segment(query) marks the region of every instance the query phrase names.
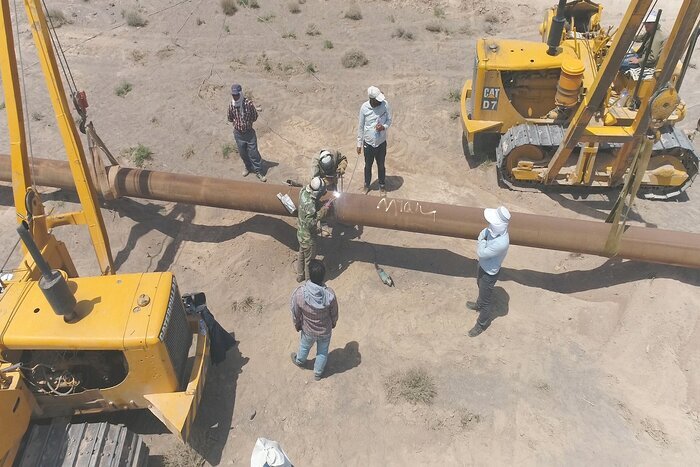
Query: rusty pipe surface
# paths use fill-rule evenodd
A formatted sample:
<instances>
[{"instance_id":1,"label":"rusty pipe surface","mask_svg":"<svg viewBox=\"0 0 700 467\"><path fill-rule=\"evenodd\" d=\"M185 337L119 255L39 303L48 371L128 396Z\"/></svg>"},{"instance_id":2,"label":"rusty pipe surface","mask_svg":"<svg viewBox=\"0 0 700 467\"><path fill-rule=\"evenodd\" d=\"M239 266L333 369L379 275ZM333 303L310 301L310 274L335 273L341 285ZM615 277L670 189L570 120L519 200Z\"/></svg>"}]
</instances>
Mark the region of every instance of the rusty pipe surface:
<instances>
[{"instance_id":1,"label":"rusty pipe surface","mask_svg":"<svg viewBox=\"0 0 700 467\"><path fill-rule=\"evenodd\" d=\"M299 189L283 185L263 184L113 166L108 168L109 183L120 196L184 203L285 216L290 216L275 195L279 192L289 194L293 200L297 201ZM334 203L336 218L343 223L461 238L474 239L485 226L482 209L420 201L344 193ZM511 244L539 248L606 256L605 245L611 225L601 222L519 213L513 213L509 230ZM617 257L642 261L700 268L700 234L629 226L622 236ZM33 158L33 175L36 184L67 189L74 188L67 162ZM0 181L11 181L10 158L0 154Z\"/></svg>"}]
</instances>

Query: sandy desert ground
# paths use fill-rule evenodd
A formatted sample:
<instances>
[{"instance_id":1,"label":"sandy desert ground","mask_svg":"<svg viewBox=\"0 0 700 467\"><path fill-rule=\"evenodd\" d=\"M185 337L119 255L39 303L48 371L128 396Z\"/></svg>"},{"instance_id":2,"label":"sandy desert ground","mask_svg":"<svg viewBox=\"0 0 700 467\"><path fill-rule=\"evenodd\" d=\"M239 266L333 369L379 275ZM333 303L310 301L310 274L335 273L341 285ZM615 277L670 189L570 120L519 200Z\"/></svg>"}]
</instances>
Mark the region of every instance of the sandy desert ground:
<instances>
[{"instance_id":1,"label":"sandy desert ground","mask_svg":"<svg viewBox=\"0 0 700 467\"><path fill-rule=\"evenodd\" d=\"M496 290L498 317L486 332L474 340L466 336L476 317L463 304L475 295L475 241L365 228L352 239L325 239L319 244L340 302L340 320L333 336L327 377L320 382L288 361L298 339L290 321L287 298L296 284L292 269L296 246L294 219L124 198L102 207L119 272L173 270L183 291L205 291L214 314L239 342L225 363L211 369L192 446L210 465L247 465L257 436L280 441L296 466L463 465L681 465L700 464L700 273L695 270L512 246ZM517 192L497 188L493 163L470 169L461 152L458 104L449 97L471 73L474 40L486 35L538 40L537 25L551 1L413 0L370 1L306 0L293 15L287 1L259 0L259 9L241 7L234 16L224 16L217 0L158 0L136 3L94 0L46 2L71 21L57 30L78 86L88 91L90 116L102 138L115 154L141 143L154 151L148 169L240 179L241 164L236 155L224 159L222 146L233 141L226 119L230 83L239 81L260 108L258 137L270 184L307 176L311 156L322 147L339 149L350 157L348 189L360 192L362 163L355 158L356 113L370 84L383 89L395 113L387 160L389 196L483 207L505 204L513 211L603 221L613 201L604 194L577 201L566 195ZM33 153L42 157L65 158L26 24L20 21ZM700 185L678 202L636 201L633 224L699 233ZM384 383L394 370L424 368L434 381L437 394L431 405L389 402ZM154 465L195 461L149 413L129 423L147 437ZM17 263L10 188L0 185L0 259L10 258L6 268ZM76 227L59 230L83 275L96 272L85 233ZM689 109L683 128L691 130L700 116L700 73L692 67L682 93ZM353 48L364 50L370 64L354 70L341 67L341 55ZM47 205L58 211L69 209L75 199L72 194L44 189ZM138 7L149 23L141 29L125 26L121 10ZM604 24L616 24L628 2L607 1ZM394 277L396 288L383 286L374 270L375 261ZM681 1L662 2L668 29ZM115 96L115 88L126 81L133 86L128 95ZM363 19L345 19L346 10L358 7ZM413 41L391 36L400 28L414 35ZM8 152L7 134L1 132L0 151ZM320 35L306 35L310 24L315 24ZM443 32L427 31L438 23Z\"/></svg>"}]
</instances>

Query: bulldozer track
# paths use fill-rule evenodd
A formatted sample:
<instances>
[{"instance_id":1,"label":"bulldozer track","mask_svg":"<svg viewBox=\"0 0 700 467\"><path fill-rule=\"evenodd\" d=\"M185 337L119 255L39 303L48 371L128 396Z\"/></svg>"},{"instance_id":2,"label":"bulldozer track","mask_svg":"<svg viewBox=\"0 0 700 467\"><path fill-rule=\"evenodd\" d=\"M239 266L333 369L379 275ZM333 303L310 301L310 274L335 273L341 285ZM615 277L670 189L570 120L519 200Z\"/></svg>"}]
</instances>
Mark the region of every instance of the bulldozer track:
<instances>
[{"instance_id":1,"label":"bulldozer track","mask_svg":"<svg viewBox=\"0 0 700 467\"><path fill-rule=\"evenodd\" d=\"M527 145L533 145L541 148L551 156L564 138L565 129L559 125L542 125L526 123L512 127L502 136L496 149L497 165L497 174L499 183L513 189L518 188L564 191L576 193L601 193L620 187L561 185L545 185L539 182L531 181L521 181L513 179L506 170L506 162L510 153L516 148ZM664 200L675 198L685 191L693 182L698 173L700 158L692 143L679 128L667 126L660 130L660 137L653 147L652 157L663 154L676 153L688 175L687 180L680 186L641 185L637 196L645 199ZM618 150L623 144L602 144L601 149ZM548 162L550 158L546 158L544 162Z\"/></svg>"}]
</instances>

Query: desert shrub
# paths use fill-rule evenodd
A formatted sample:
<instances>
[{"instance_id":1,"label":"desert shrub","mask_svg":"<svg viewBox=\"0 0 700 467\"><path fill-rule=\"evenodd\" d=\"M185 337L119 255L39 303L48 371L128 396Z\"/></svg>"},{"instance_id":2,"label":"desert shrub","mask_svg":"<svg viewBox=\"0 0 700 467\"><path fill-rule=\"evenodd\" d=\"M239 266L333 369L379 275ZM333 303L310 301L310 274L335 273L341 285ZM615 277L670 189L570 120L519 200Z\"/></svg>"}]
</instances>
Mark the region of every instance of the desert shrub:
<instances>
[{"instance_id":1,"label":"desert shrub","mask_svg":"<svg viewBox=\"0 0 700 467\"><path fill-rule=\"evenodd\" d=\"M130 58L136 63L140 62L144 59L146 54L143 51L135 49L136 50L132 50L130 54Z\"/></svg>"},{"instance_id":2,"label":"desert shrub","mask_svg":"<svg viewBox=\"0 0 700 467\"><path fill-rule=\"evenodd\" d=\"M117 96L122 97L126 96L133 88L132 84L126 81L122 81L115 89L114 91Z\"/></svg>"},{"instance_id":3,"label":"desert shrub","mask_svg":"<svg viewBox=\"0 0 700 467\"><path fill-rule=\"evenodd\" d=\"M314 64L312 63L310 63L306 65L306 72L310 74L316 73L317 70Z\"/></svg>"},{"instance_id":4,"label":"desert shrub","mask_svg":"<svg viewBox=\"0 0 700 467\"><path fill-rule=\"evenodd\" d=\"M228 143L223 144L221 149L222 155L224 159L229 159L230 155L238 152L237 146L233 143L228 142Z\"/></svg>"},{"instance_id":5,"label":"desert shrub","mask_svg":"<svg viewBox=\"0 0 700 467\"><path fill-rule=\"evenodd\" d=\"M500 23L500 19L499 16L493 13L487 13L484 17L484 21L490 24L496 24Z\"/></svg>"},{"instance_id":6,"label":"desert shrub","mask_svg":"<svg viewBox=\"0 0 700 467\"><path fill-rule=\"evenodd\" d=\"M293 32L287 32L282 34L282 38L288 38L295 39L297 38L295 33Z\"/></svg>"},{"instance_id":7,"label":"desert shrub","mask_svg":"<svg viewBox=\"0 0 700 467\"><path fill-rule=\"evenodd\" d=\"M238 8L236 5L235 0L221 0L220 3L223 13L227 16L231 16L235 14L237 12Z\"/></svg>"},{"instance_id":8,"label":"desert shrub","mask_svg":"<svg viewBox=\"0 0 700 467\"><path fill-rule=\"evenodd\" d=\"M433 9L433 13L435 17L440 18L440 19L445 18L445 11L443 7L439 5L436 5Z\"/></svg>"},{"instance_id":9,"label":"desert shrub","mask_svg":"<svg viewBox=\"0 0 700 467\"><path fill-rule=\"evenodd\" d=\"M333 49L334 45L333 45L332 41L328 40L325 40L323 46L324 49Z\"/></svg>"},{"instance_id":10,"label":"desert shrub","mask_svg":"<svg viewBox=\"0 0 700 467\"><path fill-rule=\"evenodd\" d=\"M142 16L140 12L134 9L131 9L122 11L122 15L125 20L126 24L131 27L145 27L148 23L147 19Z\"/></svg>"},{"instance_id":11,"label":"desert shrub","mask_svg":"<svg viewBox=\"0 0 700 467\"><path fill-rule=\"evenodd\" d=\"M62 26L62 25L70 23L70 22L62 11L54 8L48 10L48 17L52 25L57 28Z\"/></svg>"},{"instance_id":12,"label":"desert shrub","mask_svg":"<svg viewBox=\"0 0 700 467\"><path fill-rule=\"evenodd\" d=\"M359 6L355 5L350 5L344 14L344 18L354 20L361 20L362 18L362 14L360 9Z\"/></svg>"},{"instance_id":13,"label":"desert shrub","mask_svg":"<svg viewBox=\"0 0 700 467\"><path fill-rule=\"evenodd\" d=\"M404 400L413 404L431 404L437 392L432 376L425 370L421 368L413 368L406 371L397 371L391 374L385 382L385 388L388 401L395 403L400 400Z\"/></svg>"},{"instance_id":14,"label":"desert shrub","mask_svg":"<svg viewBox=\"0 0 700 467\"><path fill-rule=\"evenodd\" d=\"M273 68L272 64L269 58L270 57L267 57L265 53L262 53L260 57L258 57L257 62L266 72L271 72ZM248 93L248 97L250 100L250 96Z\"/></svg>"},{"instance_id":15,"label":"desert shrub","mask_svg":"<svg viewBox=\"0 0 700 467\"><path fill-rule=\"evenodd\" d=\"M354 68L363 66L368 65L369 61L361 50L350 50L345 53L341 59L342 65L346 68Z\"/></svg>"},{"instance_id":16,"label":"desert shrub","mask_svg":"<svg viewBox=\"0 0 700 467\"><path fill-rule=\"evenodd\" d=\"M138 167L142 167L146 161L152 160L153 152L146 146L142 144L138 144L137 146L126 149L121 154L128 157Z\"/></svg>"},{"instance_id":17,"label":"desert shrub","mask_svg":"<svg viewBox=\"0 0 700 467\"><path fill-rule=\"evenodd\" d=\"M297 14L301 12L300 4L295 1L293 1L288 4L288 6L289 12L293 14Z\"/></svg>"},{"instance_id":18,"label":"desert shrub","mask_svg":"<svg viewBox=\"0 0 700 467\"><path fill-rule=\"evenodd\" d=\"M193 146L189 146L183 153L182 155L183 159L190 159L195 153L194 147Z\"/></svg>"},{"instance_id":19,"label":"desert shrub","mask_svg":"<svg viewBox=\"0 0 700 467\"><path fill-rule=\"evenodd\" d=\"M446 100L454 102L459 102L461 98L461 93L459 89L451 89L446 97Z\"/></svg>"},{"instance_id":20,"label":"desert shrub","mask_svg":"<svg viewBox=\"0 0 700 467\"><path fill-rule=\"evenodd\" d=\"M395 38L399 38L404 39L409 41L414 39L414 35L413 32L405 30L404 28L400 27L399 27L392 33L392 37Z\"/></svg>"},{"instance_id":21,"label":"desert shrub","mask_svg":"<svg viewBox=\"0 0 700 467\"><path fill-rule=\"evenodd\" d=\"M310 36L317 36L321 34L321 33L317 25L313 23L312 23L308 25L306 30L306 34Z\"/></svg>"},{"instance_id":22,"label":"desert shrub","mask_svg":"<svg viewBox=\"0 0 700 467\"><path fill-rule=\"evenodd\" d=\"M436 21L435 21L428 23L424 28L430 32L437 33L444 31L442 24Z\"/></svg>"}]
</instances>

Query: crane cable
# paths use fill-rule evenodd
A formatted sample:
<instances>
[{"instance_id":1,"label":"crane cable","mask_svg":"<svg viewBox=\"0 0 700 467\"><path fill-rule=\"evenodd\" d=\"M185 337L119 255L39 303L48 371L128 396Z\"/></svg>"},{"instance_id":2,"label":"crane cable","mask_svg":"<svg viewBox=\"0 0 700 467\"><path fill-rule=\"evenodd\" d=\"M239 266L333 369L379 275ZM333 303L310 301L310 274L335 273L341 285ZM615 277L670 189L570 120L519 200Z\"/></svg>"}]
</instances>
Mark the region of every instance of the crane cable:
<instances>
[{"instance_id":1,"label":"crane cable","mask_svg":"<svg viewBox=\"0 0 700 467\"><path fill-rule=\"evenodd\" d=\"M67 61L64 51L62 47L50 14L49 14L48 9L44 0L40 0L43 6L45 16L49 24L49 28L50 38L60 64L64 78L67 81L71 96L72 98L77 92L77 87L70 68Z\"/></svg>"},{"instance_id":2,"label":"crane cable","mask_svg":"<svg viewBox=\"0 0 700 467\"><path fill-rule=\"evenodd\" d=\"M80 131L85 134L86 132L85 126L87 118L87 99L84 92L79 92L76 84L69 64L57 33L56 28L46 5L45 0L41 0L45 17L48 23L49 36L54 50L54 54L58 59L64 79L67 82L72 104L79 115L81 119L79 125Z\"/></svg>"}]
</instances>

